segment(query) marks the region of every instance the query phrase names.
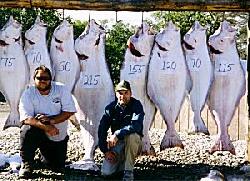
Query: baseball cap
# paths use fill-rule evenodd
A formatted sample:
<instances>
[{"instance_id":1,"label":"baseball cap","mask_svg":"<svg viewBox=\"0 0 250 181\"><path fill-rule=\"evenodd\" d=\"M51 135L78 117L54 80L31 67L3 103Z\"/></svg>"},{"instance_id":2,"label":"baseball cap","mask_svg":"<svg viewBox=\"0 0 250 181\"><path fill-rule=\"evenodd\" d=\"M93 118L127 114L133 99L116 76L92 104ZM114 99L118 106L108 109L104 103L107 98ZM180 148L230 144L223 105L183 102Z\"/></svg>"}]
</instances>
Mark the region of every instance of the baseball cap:
<instances>
[{"instance_id":1,"label":"baseball cap","mask_svg":"<svg viewBox=\"0 0 250 181\"><path fill-rule=\"evenodd\" d=\"M121 80L117 85L115 88L115 91L119 91L126 90L124 91L128 90L131 90L130 83L129 82L125 80Z\"/></svg>"}]
</instances>

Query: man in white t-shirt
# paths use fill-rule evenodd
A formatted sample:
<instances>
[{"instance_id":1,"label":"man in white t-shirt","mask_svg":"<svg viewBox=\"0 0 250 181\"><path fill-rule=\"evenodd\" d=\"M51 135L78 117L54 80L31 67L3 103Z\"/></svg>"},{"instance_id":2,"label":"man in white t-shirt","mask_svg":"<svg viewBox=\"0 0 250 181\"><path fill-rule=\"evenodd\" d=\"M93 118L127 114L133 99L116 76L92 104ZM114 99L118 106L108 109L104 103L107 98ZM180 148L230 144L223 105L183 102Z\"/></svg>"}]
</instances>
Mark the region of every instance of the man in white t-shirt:
<instances>
[{"instance_id":1,"label":"man in white t-shirt","mask_svg":"<svg viewBox=\"0 0 250 181\"><path fill-rule=\"evenodd\" d=\"M19 177L29 177L32 172L32 166L34 159L36 149L39 148L41 157L41 161L51 168L55 169L60 168L64 168L65 164L67 149L67 143L69 138L67 134L68 119L76 112L76 110L72 96L69 90L64 85L51 81L52 79L51 73L49 69L43 65L35 69L34 78L35 85L28 88L22 94L19 105L20 119L22 125L20 135L20 153L22 160L22 164L19 173Z\"/></svg>"}]
</instances>

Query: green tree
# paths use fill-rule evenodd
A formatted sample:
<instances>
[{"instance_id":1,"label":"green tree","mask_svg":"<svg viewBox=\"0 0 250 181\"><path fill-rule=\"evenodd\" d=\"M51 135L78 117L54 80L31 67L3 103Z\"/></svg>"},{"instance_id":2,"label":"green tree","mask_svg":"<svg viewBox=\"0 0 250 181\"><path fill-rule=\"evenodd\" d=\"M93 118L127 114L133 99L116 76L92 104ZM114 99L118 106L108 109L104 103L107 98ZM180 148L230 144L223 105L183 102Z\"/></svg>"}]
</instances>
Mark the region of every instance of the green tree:
<instances>
[{"instance_id":1,"label":"green tree","mask_svg":"<svg viewBox=\"0 0 250 181\"><path fill-rule=\"evenodd\" d=\"M74 35L74 39L78 38L82 33L85 29L86 25L87 27L88 22L87 21L83 21L77 20L73 22Z\"/></svg>"},{"instance_id":2,"label":"green tree","mask_svg":"<svg viewBox=\"0 0 250 181\"><path fill-rule=\"evenodd\" d=\"M113 25L112 27L107 33L105 48L105 50L106 58L113 82L116 84L119 80L120 76L120 71L122 63L124 59L125 52L127 47L127 42L130 36L133 34L129 25L130 24L125 24L121 21Z\"/></svg>"},{"instance_id":3,"label":"green tree","mask_svg":"<svg viewBox=\"0 0 250 181\"><path fill-rule=\"evenodd\" d=\"M154 21L150 21L148 20L151 25L158 31L163 28L165 28L167 22L171 20L175 25L179 27L182 37L183 37L188 30L192 27L193 23L197 20L199 21L201 25L206 26L206 25L210 25L209 29L208 30L208 35L209 35L215 31L219 26L219 22L215 13L207 12L201 12L185 11L181 12L171 11L159 11L161 12L156 12L152 14L152 19L153 17Z\"/></svg>"},{"instance_id":4,"label":"green tree","mask_svg":"<svg viewBox=\"0 0 250 181\"><path fill-rule=\"evenodd\" d=\"M232 26L237 29L236 41L239 54L240 54L241 59L243 59L247 60L248 55L247 54L247 41L248 37L247 33L248 27L247 25L249 20L249 13L241 12L226 12L218 15L219 17L217 18L221 20L219 21L223 21L224 19L231 23Z\"/></svg>"}]
</instances>

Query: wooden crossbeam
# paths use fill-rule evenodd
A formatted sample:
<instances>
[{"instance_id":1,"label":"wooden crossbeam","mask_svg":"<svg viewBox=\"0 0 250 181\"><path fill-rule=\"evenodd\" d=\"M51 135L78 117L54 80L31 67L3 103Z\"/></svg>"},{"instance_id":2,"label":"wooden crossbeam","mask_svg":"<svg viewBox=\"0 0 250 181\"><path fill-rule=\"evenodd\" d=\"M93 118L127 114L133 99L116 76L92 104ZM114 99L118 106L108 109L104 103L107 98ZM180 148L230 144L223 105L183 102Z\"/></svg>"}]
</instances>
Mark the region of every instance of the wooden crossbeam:
<instances>
[{"instance_id":1,"label":"wooden crossbeam","mask_svg":"<svg viewBox=\"0 0 250 181\"><path fill-rule=\"evenodd\" d=\"M187 11L185 10L192 11L235 11L250 12L250 0L66 0L6 0L0 0L0 7L25 8L37 7L49 9L70 9L87 10L124 11L149 11L162 10Z\"/></svg>"}]
</instances>

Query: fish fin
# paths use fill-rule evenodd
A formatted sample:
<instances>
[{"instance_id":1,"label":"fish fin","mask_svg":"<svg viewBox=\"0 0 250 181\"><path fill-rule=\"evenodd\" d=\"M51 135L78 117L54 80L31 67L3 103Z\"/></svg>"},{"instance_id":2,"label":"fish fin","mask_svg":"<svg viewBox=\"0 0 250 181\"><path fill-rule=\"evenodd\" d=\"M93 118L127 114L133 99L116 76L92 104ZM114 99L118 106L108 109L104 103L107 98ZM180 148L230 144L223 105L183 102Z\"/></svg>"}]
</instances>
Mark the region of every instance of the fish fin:
<instances>
[{"instance_id":1,"label":"fish fin","mask_svg":"<svg viewBox=\"0 0 250 181\"><path fill-rule=\"evenodd\" d=\"M7 120L6 118L5 124L3 128L3 130L5 130L10 127L20 127L21 125L19 118L18 117L20 116L15 117L11 114L9 114Z\"/></svg>"}]
</instances>

